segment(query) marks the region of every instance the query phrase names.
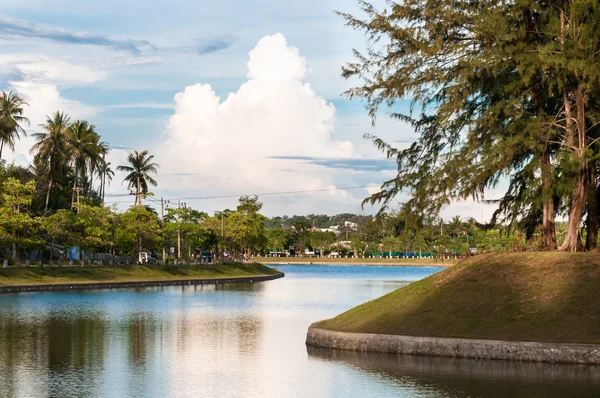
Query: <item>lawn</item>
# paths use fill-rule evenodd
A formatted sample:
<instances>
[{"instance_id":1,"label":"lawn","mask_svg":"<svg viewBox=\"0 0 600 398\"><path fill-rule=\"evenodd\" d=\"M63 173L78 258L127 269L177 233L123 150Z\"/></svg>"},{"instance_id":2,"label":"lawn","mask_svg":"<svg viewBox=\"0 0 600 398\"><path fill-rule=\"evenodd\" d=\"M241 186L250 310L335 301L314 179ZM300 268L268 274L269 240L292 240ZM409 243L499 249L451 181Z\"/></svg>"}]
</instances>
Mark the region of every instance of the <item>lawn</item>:
<instances>
[{"instance_id":1,"label":"lawn","mask_svg":"<svg viewBox=\"0 0 600 398\"><path fill-rule=\"evenodd\" d=\"M14 267L0 268L0 285L26 285L78 283L153 281L180 280L212 278L221 278L272 275L279 271L260 264L232 264L180 266L154 266L150 267L142 266L96 267L71 267L18 268Z\"/></svg>"},{"instance_id":2,"label":"lawn","mask_svg":"<svg viewBox=\"0 0 600 398\"><path fill-rule=\"evenodd\" d=\"M523 341L587 343L600 343L600 255L592 253L553 253L519 253L475 256L428 278L413 283L382 297L354 308L334 318L319 323L318 327L339 331L404 335L492 339Z\"/></svg>"}]
</instances>

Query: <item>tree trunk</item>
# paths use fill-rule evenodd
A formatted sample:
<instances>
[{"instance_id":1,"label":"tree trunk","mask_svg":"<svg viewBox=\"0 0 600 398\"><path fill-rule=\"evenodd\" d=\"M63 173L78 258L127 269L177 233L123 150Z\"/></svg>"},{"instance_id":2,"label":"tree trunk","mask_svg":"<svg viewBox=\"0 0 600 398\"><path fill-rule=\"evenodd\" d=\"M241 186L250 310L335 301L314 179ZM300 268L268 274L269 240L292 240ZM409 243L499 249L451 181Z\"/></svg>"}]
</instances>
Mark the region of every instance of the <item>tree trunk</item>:
<instances>
[{"instance_id":1,"label":"tree trunk","mask_svg":"<svg viewBox=\"0 0 600 398\"><path fill-rule=\"evenodd\" d=\"M137 180L137 198L138 204L141 208L142 203L141 200L141 193L140 182L140 178L138 175Z\"/></svg>"},{"instance_id":2,"label":"tree trunk","mask_svg":"<svg viewBox=\"0 0 600 398\"><path fill-rule=\"evenodd\" d=\"M588 211L586 223L587 234L585 247L587 251L593 250L597 247L598 229L598 214L597 191L596 180L595 165L593 164L589 166L588 179Z\"/></svg>"},{"instance_id":3,"label":"tree trunk","mask_svg":"<svg viewBox=\"0 0 600 398\"><path fill-rule=\"evenodd\" d=\"M579 232L582 216L585 209L587 196L587 179L584 173L579 173L584 175L578 175L574 184L573 195L571 201L571 207L569 213L567 232L564 243L559 250L572 252L581 251L583 248Z\"/></svg>"},{"instance_id":4,"label":"tree trunk","mask_svg":"<svg viewBox=\"0 0 600 398\"><path fill-rule=\"evenodd\" d=\"M50 193L53 185L53 177L51 176L50 178L47 195L46 194L45 208L46 213L48 210Z\"/></svg>"},{"instance_id":5,"label":"tree trunk","mask_svg":"<svg viewBox=\"0 0 600 398\"><path fill-rule=\"evenodd\" d=\"M77 187L77 168L75 168L74 180L73 184L72 195L71 208L72 210L74 206L75 194Z\"/></svg>"},{"instance_id":6,"label":"tree trunk","mask_svg":"<svg viewBox=\"0 0 600 398\"><path fill-rule=\"evenodd\" d=\"M105 192L106 176L106 172L104 172L103 174L102 172L101 183L101 193L102 203L104 203L105 199Z\"/></svg>"},{"instance_id":7,"label":"tree trunk","mask_svg":"<svg viewBox=\"0 0 600 398\"><path fill-rule=\"evenodd\" d=\"M0 144L0 160L2 159L2 155L4 143L3 139Z\"/></svg>"},{"instance_id":8,"label":"tree trunk","mask_svg":"<svg viewBox=\"0 0 600 398\"><path fill-rule=\"evenodd\" d=\"M571 159L577 164L578 169L574 176L573 188L566 238L559 250L573 252L582 250L582 245L580 237L580 228L581 220L587 201L588 163L585 152L586 148L585 101L581 88L576 79L569 82L565 76L562 82L562 89L564 110L566 126L567 144L569 148ZM565 10L560 9L560 42L563 52L566 50L566 42L567 30L571 28ZM572 101L573 99L576 109L575 121L573 117ZM577 34L575 27L574 30L573 34Z\"/></svg>"},{"instance_id":9,"label":"tree trunk","mask_svg":"<svg viewBox=\"0 0 600 398\"><path fill-rule=\"evenodd\" d=\"M543 250L554 251L557 247L555 228L555 219L554 202L552 188L552 173L549 150L548 152L547 148L541 156L542 191L542 209L543 213L542 232L542 244Z\"/></svg>"}]
</instances>

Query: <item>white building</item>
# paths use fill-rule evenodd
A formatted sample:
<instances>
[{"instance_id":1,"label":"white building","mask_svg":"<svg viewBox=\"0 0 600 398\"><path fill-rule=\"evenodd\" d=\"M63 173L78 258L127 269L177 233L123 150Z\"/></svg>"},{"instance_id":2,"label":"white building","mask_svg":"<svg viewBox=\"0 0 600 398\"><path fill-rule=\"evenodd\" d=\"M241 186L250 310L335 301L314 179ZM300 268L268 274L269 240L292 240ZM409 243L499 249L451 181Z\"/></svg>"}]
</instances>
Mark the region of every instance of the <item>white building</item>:
<instances>
[{"instance_id":1,"label":"white building","mask_svg":"<svg viewBox=\"0 0 600 398\"><path fill-rule=\"evenodd\" d=\"M327 228L313 228L313 231L330 232L334 232L332 233L338 234L340 233L339 228L339 226L331 226Z\"/></svg>"},{"instance_id":2,"label":"white building","mask_svg":"<svg viewBox=\"0 0 600 398\"><path fill-rule=\"evenodd\" d=\"M344 226L351 229L355 231L357 231L359 226L358 224L350 221L345 221L344 224Z\"/></svg>"}]
</instances>

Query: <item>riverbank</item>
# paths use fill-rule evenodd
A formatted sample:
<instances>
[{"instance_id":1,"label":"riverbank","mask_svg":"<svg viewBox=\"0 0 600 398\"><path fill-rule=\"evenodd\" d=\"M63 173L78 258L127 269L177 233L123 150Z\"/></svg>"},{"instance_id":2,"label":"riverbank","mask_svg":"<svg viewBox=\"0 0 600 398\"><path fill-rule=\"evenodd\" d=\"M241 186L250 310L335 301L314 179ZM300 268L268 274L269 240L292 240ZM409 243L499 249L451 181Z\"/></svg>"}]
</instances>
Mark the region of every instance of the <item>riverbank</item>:
<instances>
[{"instance_id":1,"label":"riverbank","mask_svg":"<svg viewBox=\"0 0 600 398\"><path fill-rule=\"evenodd\" d=\"M565 363L572 364L600 365L600 345L590 344L546 343L491 340L430 337L341 332L322 329L311 325L307 334L307 345L312 347L325 348L358 352L369 352L438 357L467 358L485 360L508 360L530 362Z\"/></svg>"},{"instance_id":2,"label":"riverbank","mask_svg":"<svg viewBox=\"0 0 600 398\"><path fill-rule=\"evenodd\" d=\"M600 312L600 255L589 253L520 253L476 256L423 280L418 281L377 299L354 308L334 318L316 323L313 328L329 331L364 335L353 336L364 342L355 349L370 350L372 345L385 341L390 334L396 337L462 339L467 341L457 343L463 351L474 340L497 341L484 350L501 350L510 342L532 342L554 344L592 344L592 351L600 352L600 330L597 326ZM427 344L417 343L413 353L428 355ZM454 349L450 351L443 355L458 355ZM554 349L543 346L541 350Z\"/></svg>"},{"instance_id":3,"label":"riverbank","mask_svg":"<svg viewBox=\"0 0 600 398\"><path fill-rule=\"evenodd\" d=\"M459 261L448 259L444 260L434 259L405 259L367 258L332 258L316 257L312 258L306 257L262 257L257 259L260 263L267 264L312 265L324 264L345 265L363 265L386 266L442 266L447 267L455 264Z\"/></svg>"},{"instance_id":4,"label":"riverbank","mask_svg":"<svg viewBox=\"0 0 600 398\"><path fill-rule=\"evenodd\" d=\"M260 264L218 264L214 265L178 266L152 266L97 267L25 268L12 268L0 269L0 292L96 289L107 288L193 284L247 282L279 278L284 275L278 271Z\"/></svg>"}]
</instances>

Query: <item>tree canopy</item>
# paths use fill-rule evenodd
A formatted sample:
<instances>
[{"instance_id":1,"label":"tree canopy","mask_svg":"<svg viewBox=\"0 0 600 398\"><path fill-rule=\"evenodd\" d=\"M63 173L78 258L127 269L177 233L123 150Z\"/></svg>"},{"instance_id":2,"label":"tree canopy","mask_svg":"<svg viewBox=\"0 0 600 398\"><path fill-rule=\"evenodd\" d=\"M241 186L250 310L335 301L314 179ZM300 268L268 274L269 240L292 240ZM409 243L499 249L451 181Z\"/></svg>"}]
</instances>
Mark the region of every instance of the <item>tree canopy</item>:
<instances>
[{"instance_id":1,"label":"tree canopy","mask_svg":"<svg viewBox=\"0 0 600 398\"><path fill-rule=\"evenodd\" d=\"M583 217L587 213L588 249L596 246L598 224L596 171L597 165L598 84L600 80L600 10L597 2L588 0L526 1L480 0L476 1L405 0L388 3L388 9L379 10L366 1L359 1L363 13L361 17L339 12L349 26L365 33L369 50L365 54L355 51L356 60L343 68L342 76L359 80L360 84L346 92L347 97L366 99L368 112L374 120L383 106L389 107L392 117L410 124L419 136L409 148L397 148L377 137L368 136L389 158L396 159L399 172L366 201L388 207L399 193L407 193L409 197L402 210L418 217L435 214L453 201L468 199L483 200L489 188L499 189L502 181L509 180L509 187L498 201L499 207L493 221L503 220L531 231L537 228L543 233L545 249L556 248L555 220L556 214L568 216L567 234L560 249L568 251L582 250L581 229ZM411 103L408 113L396 112L394 105L405 98Z\"/></svg>"}]
</instances>

